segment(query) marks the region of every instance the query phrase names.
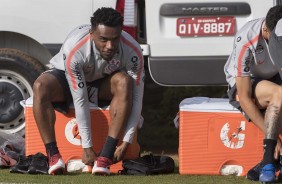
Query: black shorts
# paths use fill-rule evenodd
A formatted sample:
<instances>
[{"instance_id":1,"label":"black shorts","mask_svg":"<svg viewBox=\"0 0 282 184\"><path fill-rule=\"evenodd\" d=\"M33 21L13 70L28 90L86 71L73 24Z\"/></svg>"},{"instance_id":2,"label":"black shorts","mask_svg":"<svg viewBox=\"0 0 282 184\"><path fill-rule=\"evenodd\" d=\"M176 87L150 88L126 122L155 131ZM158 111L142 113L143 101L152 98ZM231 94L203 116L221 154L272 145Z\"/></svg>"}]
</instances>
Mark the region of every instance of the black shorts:
<instances>
[{"instance_id":1,"label":"black shorts","mask_svg":"<svg viewBox=\"0 0 282 184\"><path fill-rule=\"evenodd\" d=\"M232 86L228 86L228 90L227 94L229 99L229 103L236 108L244 115L246 119L250 122L251 120L248 115L244 112L240 105L239 101L236 100L237 90L236 85ZM282 80L279 74L279 73L273 77L269 79L251 78L252 88L252 97L254 97L254 92L257 85L257 84L263 80L271 81L272 82L279 85L282 85ZM262 112L266 110L264 109L263 109Z\"/></svg>"},{"instance_id":2,"label":"black shorts","mask_svg":"<svg viewBox=\"0 0 282 184\"><path fill-rule=\"evenodd\" d=\"M63 89L65 97L66 97L66 101L62 102L55 102L53 103L53 107L58 111L65 114L68 113L69 109L69 106L73 103L73 99L71 93L68 83L68 82L65 75L65 71L57 69L52 69L45 72L49 73L56 77L58 80ZM99 100L98 97L99 89L102 83L105 78L102 78L89 83L88 81L87 83L87 87L92 87L97 89L98 90L97 97L97 103L96 105L100 107L108 106L110 103L110 101L108 100Z\"/></svg>"}]
</instances>

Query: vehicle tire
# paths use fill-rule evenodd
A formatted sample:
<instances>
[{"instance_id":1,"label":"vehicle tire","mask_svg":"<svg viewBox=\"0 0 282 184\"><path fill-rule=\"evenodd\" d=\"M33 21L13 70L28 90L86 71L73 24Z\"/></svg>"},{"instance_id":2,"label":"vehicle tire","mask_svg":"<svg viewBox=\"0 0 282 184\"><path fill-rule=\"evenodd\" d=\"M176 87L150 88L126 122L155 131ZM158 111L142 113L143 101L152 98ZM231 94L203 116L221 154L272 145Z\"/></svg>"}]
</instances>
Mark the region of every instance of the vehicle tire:
<instances>
[{"instance_id":1,"label":"vehicle tire","mask_svg":"<svg viewBox=\"0 0 282 184\"><path fill-rule=\"evenodd\" d=\"M0 133L3 132L10 134L17 133L24 137L25 131L25 126L24 109L21 105L20 102L28 98L33 95L33 89L32 91L33 84L36 79L45 69L43 65L40 62L24 53L21 51L14 49L4 49L0 49Z\"/></svg>"}]
</instances>

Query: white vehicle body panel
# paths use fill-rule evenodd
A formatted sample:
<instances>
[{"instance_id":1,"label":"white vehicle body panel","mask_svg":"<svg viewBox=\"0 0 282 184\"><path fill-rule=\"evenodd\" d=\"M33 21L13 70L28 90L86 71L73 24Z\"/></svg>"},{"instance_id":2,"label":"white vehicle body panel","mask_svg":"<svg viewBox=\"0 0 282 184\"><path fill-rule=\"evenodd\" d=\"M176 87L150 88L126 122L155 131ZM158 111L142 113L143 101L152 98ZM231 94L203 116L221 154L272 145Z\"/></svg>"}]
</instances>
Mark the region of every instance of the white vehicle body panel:
<instances>
[{"instance_id":1,"label":"white vehicle body panel","mask_svg":"<svg viewBox=\"0 0 282 184\"><path fill-rule=\"evenodd\" d=\"M104 6L108 6L115 7L116 0L109 0L105 1L101 0L85 0L81 1L73 0L58 0L60 1L48 0L1 0L0 13L0 31L9 31L18 33L29 36L29 37L34 39L40 43L62 43L69 32L75 27L82 24L90 24L90 18L95 10L99 7Z\"/></svg>"},{"instance_id":2,"label":"white vehicle body panel","mask_svg":"<svg viewBox=\"0 0 282 184\"><path fill-rule=\"evenodd\" d=\"M270 8L277 4L281 4L281 1L266 0L238 0L234 1L214 0L167 0L149 1L146 2L146 41L150 48L148 63L150 74L153 80L160 85L169 86L204 85L226 85L225 74L224 76L223 67L232 49L234 37L235 33L248 21L258 18L265 17ZM204 17L215 17L219 19L230 16L236 19L234 34L226 36L204 35L206 36L177 36L177 20L181 18L180 20Z\"/></svg>"},{"instance_id":3,"label":"white vehicle body panel","mask_svg":"<svg viewBox=\"0 0 282 184\"><path fill-rule=\"evenodd\" d=\"M176 21L178 16L169 17L165 17L160 15L160 10L161 6L167 3L171 3L175 4L180 3L195 3L228 2L223 0L179 0L171 1L173 0L159 0L155 1L154 0L150 1L146 1L146 10L147 24L147 42L150 46L151 55L152 57L165 56L208 56L225 55L229 55L232 48L233 36L213 37L180 37L176 35ZM249 3L252 9L252 14L245 16L240 16L236 17L236 21L237 25L236 29L239 30L246 22L255 18L259 18L266 15L269 8L273 6L273 1L269 0L268 1L262 0L251 0L247 1L241 0L242 1L237 0L234 2L245 2Z\"/></svg>"}]
</instances>

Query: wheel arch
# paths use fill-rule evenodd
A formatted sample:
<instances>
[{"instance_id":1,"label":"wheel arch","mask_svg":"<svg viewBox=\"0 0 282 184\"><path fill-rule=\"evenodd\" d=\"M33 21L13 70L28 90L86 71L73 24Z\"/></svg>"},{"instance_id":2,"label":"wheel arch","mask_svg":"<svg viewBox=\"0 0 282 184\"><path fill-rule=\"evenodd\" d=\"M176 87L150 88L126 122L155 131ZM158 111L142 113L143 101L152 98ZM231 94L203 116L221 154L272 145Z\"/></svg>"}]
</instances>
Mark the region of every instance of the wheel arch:
<instances>
[{"instance_id":1,"label":"wheel arch","mask_svg":"<svg viewBox=\"0 0 282 184\"><path fill-rule=\"evenodd\" d=\"M52 57L52 55L49 50L40 43L34 39L30 37L29 36L14 32L4 31L0 31L0 48L10 48L19 50L32 57L39 61L46 68L48 67L49 61Z\"/></svg>"}]
</instances>

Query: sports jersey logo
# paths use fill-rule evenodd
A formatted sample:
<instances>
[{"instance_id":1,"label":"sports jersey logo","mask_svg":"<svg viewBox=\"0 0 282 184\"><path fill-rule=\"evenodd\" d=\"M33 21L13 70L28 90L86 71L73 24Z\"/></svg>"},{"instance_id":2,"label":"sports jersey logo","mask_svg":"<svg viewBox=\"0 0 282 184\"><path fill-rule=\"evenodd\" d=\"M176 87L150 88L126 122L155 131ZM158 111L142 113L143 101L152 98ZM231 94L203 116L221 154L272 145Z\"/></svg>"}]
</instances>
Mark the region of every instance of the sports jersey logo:
<instances>
[{"instance_id":1,"label":"sports jersey logo","mask_svg":"<svg viewBox=\"0 0 282 184\"><path fill-rule=\"evenodd\" d=\"M77 61L75 64L75 67L74 74L77 78L78 82L78 86L79 88L83 88L85 86L84 83L83 81L82 83L82 76L79 70L79 65Z\"/></svg>"},{"instance_id":2,"label":"sports jersey logo","mask_svg":"<svg viewBox=\"0 0 282 184\"><path fill-rule=\"evenodd\" d=\"M250 50L249 52L245 59L245 64L246 66L244 68L244 72L249 72L250 70L250 64L253 58L253 56Z\"/></svg>"},{"instance_id":3,"label":"sports jersey logo","mask_svg":"<svg viewBox=\"0 0 282 184\"><path fill-rule=\"evenodd\" d=\"M80 144L81 146L81 138L79 134L78 126L76 122L76 118L72 119L66 124L65 131L65 136L66 138L71 144L79 146Z\"/></svg>"},{"instance_id":4,"label":"sports jersey logo","mask_svg":"<svg viewBox=\"0 0 282 184\"><path fill-rule=\"evenodd\" d=\"M248 66L244 68L244 72L249 72L250 70L250 66L249 68Z\"/></svg>"},{"instance_id":5,"label":"sports jersey logo","mask_svg":"<svg viewBox=\"0 0 282 184\"><path fill-rule=\"evenodd\" d=\"M138 57L137 56L134 56L131 58L131 62L136 63L138 61Z\"/></svg>"},{"instance_id":6,"label":"sports jersey logo","mask_svg":"<svg viewBox=\"0 0 282 184\"><path fill-rule=\"evenodd\" d=\"M131 69L135 74L137 72L138 68L137 69L138 65L138 62L137 64L138 58L137 56L133 56L131 59L132 64L133 62L133 67L132 65Z\"/></svg>"},{"instance_id":7,"label":"sports jersey logo","mask_svg":"<svg viewBox=\"0 0 282 184\"><path fill-rule=\"evenodd\" d=\"M253 55L251 50L249 50L248 54L245 59L245 63L246 65L250 65L250 63L253 59Z\"/></svg>"},{"instance_id":8,"label":"sports jersey logo","mask_svg":"<svg viewBox=\"0 0 282 184\"><path fill-rule=\"evenodd\" d=\"M84 87L84 83L83 82L79 82L78 85L79 88L83 88Z\"/></svg>"},{"instance_id":9,"label":"sports jersey logo","mask_svg":"<svg viewBox=\"0 0 282 184\"><path fill-rule=\"evenodd\" d=\"M264 47L262 45L258 45L256 48L255 53L258 54L262 53L264 51Z\"/></svg>"},{"instance_id":10,"label":"sports jersey logo","mask_svg":"<svg viewBox=\"0 0 282 184\"><path fill-rule=\"evenodd\" d=\"M223 144L227 147L233 149L239 149L243 147L244 146L245 134L244 134L241 132L245 130L245 121L241 121L240 126L238 127L231 127L229 123L228 122L225 124L223 126L220 133L220 138Z\"/></svg>"},{"instance_id":11,"label":"sports jersey logo","mask_svg":"<svg viewBox=\"0 0 282 184\"><path fill-rule=\"evenodd\" d=\"M255 50L255 52L257 55L257 63L260 64L264 63L264 61L265 61L263 56L258 54L262 54L264 51L264 47L262 45L258 45Z\"/></svg>"},{"instance_id":12,"label":"sports jersey logo","mask_svg":"<svg viewBox=\"0 0 282 184\"><path fill-rule=\"evenodd\" d=\"M120 61L115 59L112 59L112 60L108 62L108 64L105 68L105 72L106 74L110 74L115 71L120 67Z\"/></svg>"}]
</instances>

